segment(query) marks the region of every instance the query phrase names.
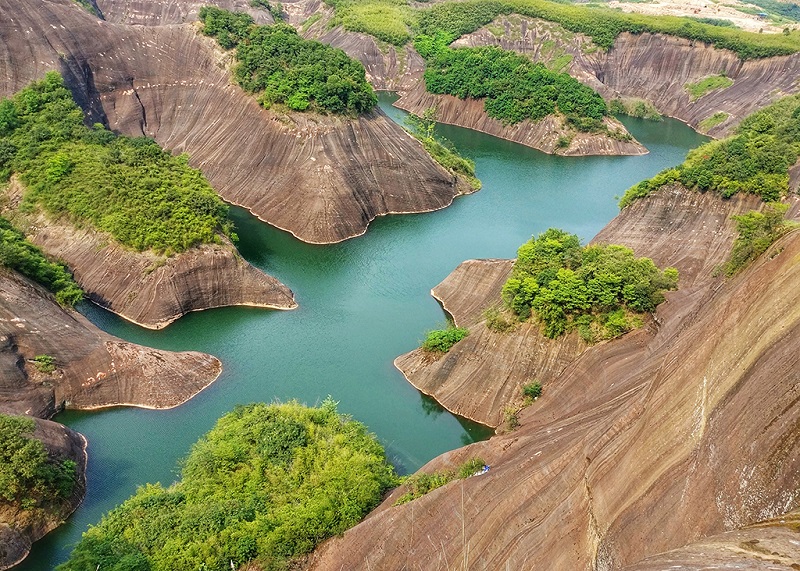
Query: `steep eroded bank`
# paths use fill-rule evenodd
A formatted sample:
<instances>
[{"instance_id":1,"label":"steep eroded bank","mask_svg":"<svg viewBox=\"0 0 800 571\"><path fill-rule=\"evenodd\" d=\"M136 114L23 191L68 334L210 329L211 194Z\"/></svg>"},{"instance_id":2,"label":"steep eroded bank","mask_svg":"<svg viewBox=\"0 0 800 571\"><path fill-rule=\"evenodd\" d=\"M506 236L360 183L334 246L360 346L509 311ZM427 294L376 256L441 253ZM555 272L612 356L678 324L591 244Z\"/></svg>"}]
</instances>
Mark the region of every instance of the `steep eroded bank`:
<instances>
[{"instance_id":1,"label":"steep eroded bank","mask_svg":"<svg viewBox=\"0 0 800 571\"><path fill-rule=\"evenodd\" d=\"M422 469L427 472L457 464L474 455L491 465L490 473L445 486L401 507L391 507L400 489L366 521L321 549L313 569L362 569L410 565L426 570L464 565L479 568L619 568L721 532L740 528L797 508L800 407L796 398L800 387L800 308L796 284L800 276L800 234L796 231L780 240L748 269L729 281L706 276L705 270L730 242L730 213L754 207L751 197L725 203L711 195L690 195L672 203L669 196L654 196L641 201L645 210L649 201L652 216L640 222L626 209L616 221L617 233L627 226L631 237L669 233L674 251L664 253L667 263L684 264L682 288L657 310L655 325L588 349L544 388L544 396L520 414L521 428L436 458ZM725 205L706 216L702 210L679 209L694 200ZM636 254L657 257L659 247L652 238L653 247L637 249ZM669 225L677 208L676 225Z\"/></svg>"}]
</instances>

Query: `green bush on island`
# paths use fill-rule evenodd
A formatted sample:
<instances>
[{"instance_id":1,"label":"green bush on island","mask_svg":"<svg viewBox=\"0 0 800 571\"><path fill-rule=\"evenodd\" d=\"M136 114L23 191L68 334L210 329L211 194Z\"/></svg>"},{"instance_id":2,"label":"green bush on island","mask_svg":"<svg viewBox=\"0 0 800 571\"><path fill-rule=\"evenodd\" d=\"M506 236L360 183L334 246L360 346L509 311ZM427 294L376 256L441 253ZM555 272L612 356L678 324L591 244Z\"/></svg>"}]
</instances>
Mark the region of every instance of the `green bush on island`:
<instances>
[{"instance_id":1,"label":"green bush on island","mask_svg":"<svg viewBox=\"0 0 800 571\"><path fill-rule=\"evenodd\" d=\"M756 194L766 201L776 201L788 193L789 167L795 164L800 154L800 96L795 95L784 98L745 118L732 136L707 143L689 152L683 164L663 171L652 178L641 182L627 190L620 203L621 208L667 184L679 183L688 188L702 192L711 191L728 198L739 192Z\"/></svg>"},{"instance_id":2,"label":"green bush on island","mask_svg":"<svg viewBox=\"0 0 800 571\"><path fill-rule=\"evenodd\" d=\"M502 298L507 307L522 320L528 320L532 314L541 322L543 333L550 338L555 338L575 328L587 342L616 337L641 324L641 314L653 311L664 299L663 291L677 288L678 272L673 268L659 270L649 258L635 258L632 249L617 245L603 245L581 246L577 236L552 228L520 246L512 274L502 288Z\"/></svg>"},{"instance_id":3,"label":"green bush on island","mask_svg":"<svg viewBox=\"0 0 800 571\"><path fill-rule=\"evenodd\" d=\"M35 281L43 285L55 294L55 298L60 305L67 307L72 307L83 298L83 291L76 283L65 265L48 260L42 251L25 239L21 232L13 228L10 222L4 218L0 217L0 265L17 271Z\"/></svg>"},{"instance_id":4,"label":"green bush on island","mask_svg":"<svg viewBox=\"0 0 800 571\"><path fill-rule=\"evenodd\" d=\"M599 94L567 74L551 71L540 63L534 63L528 58L510 51L491 46L474 48L440 49L429 61L424 77L428 91L435 94L449 94L460 98L484 99L486 114L507 124L514 124L526 119L536 121L557 112L565 116L570 123L582 132L603 129L602 119L607 113L606 103Z\"/></svg>"},{"instance_id":5,"label":"green bush on island","mask_svg":"<svg viewBox=\"0 0 800 571\"><path fill-rule=\"evenodd\" d=\"M309 408L294 402L273 405L259 404L241 406L221 418L208 434L198 441L183 464L181 480L167 488L157 484L141 487L135 495L107 514L99 524L88 529L66 563L58 567L59 571L172 571L179 569L204 569L208 571L224 571L253 561L262 569L290 569L293 559L311 551L318 543L353 526L381 501L384 492L400 483L381 446L363 425L337 413L336 403L329 398L318 408Z\"/></svg>"},{"instance_id":6,"label":"green bush on island","mask_svg":"<svg viewBox=\"0 0 800 571\"><path fill-rule=\"evenodd\" d=\"M311 40L302 39L295 29L286 24L255 25L250 15L231 12L206 5L199 11L204 33L215 38L226 49L236 48L237 64L234 71L235 79L244 90L258 95L259 103L268 108L274 104L284 104L291 110L353 115L369 112L377 102L375 93L367 82L363 65L349 57L342 50Z\"/></svg>"},{"instance_id":7,"label":"green bush on island","mask_svg":"<svg viewBox=\"0 0 800 571\"><path fill-rule=\"evenodd\" d=\"M469 333L468 329L460 327L450 327L440 330L431 330L427 335L421 346L424 351L435 353L446 353L459 341L466 337Z\"/></svg>"},{"instance_id":8,"label":"green bush on island","mask_svg":"<svg viewBox=\"0 0 800 571\"><path fill-rule=\"evenodd\" d=\"M40 207L52 217L62 217L78 226L85 224L110 233L118 242L137 250L151 249L158 252L180 252L200 243L219 242L219 233L230 234L232 226L227 217L228 208L219 198L199 170L189 167L187 155L171 156L150 139L118 136L99 125L90 128L83 125L83 115L58 73L48 71L43 80L33 83L10 98L0 101L0 181L8 180L12 174L17 174L27 188L21 208L29 211Z\"/></svg>"},{"instance_id":9,"label":"green bush on island","mask_svg":"<svg viewBox=\"0 0 800 571\"><path fill-rule=\"evenodd\" d=\"M24 510L39 508L45 505L69 499L73 492L77 480L76 465L75 461L50 458L41 440L34 437L35 422L32 418L0 414L0 504L12 504Z\"/></svg>"}]
</instances>

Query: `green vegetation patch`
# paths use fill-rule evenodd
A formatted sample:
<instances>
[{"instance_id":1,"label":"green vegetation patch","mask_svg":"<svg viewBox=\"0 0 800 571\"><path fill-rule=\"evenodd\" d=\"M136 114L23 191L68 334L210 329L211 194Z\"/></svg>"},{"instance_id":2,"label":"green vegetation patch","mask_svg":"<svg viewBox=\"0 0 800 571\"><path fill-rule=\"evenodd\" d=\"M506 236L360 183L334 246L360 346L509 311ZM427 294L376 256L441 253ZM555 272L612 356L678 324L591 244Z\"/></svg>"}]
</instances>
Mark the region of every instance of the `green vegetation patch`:
<instances>
[{"instance_id":1,"label":"green vegetation patch","mask_svg":"<svg viewBox=\"0 0 800 571\"><path fill-rule=\"evenodd\" d=\"M779 203L770 203L765 208L763 212L751 211L745 214L733 216L738 234L729 257L724 266L724 271L727 276L733 276L763 253L778 239L793 227L784 217L788 209L788 205Z\"/></svg>"},{"instance_id":2,"label":"green vegetation patch","mask_svg":"<svg viewBox=\"0 0 800 571\"><path fill-rule=\"evenodd\" d=\"M249 15L206 6L200 10L200 17L204 25L203 32L217 39L221 46L228 49L236 48L237 64L234 71L234 77L241 87L251 93L258 94L259 101L266 109L275 104L285 104L290 110L353 115L369 112L377 102L375 93L367 82L363 65L349 57L342 50L311 40L302 39L295 29L285 23L268 26L256 26Z\"/></svg>"},{"instance_id":3,"label":"green vegetation patch","mask_svg":"<svg viewBox=\"0 0 800 571\"><path fill-rule=\"evenodd\" d=\"M213 429L194 445L183 466L181 480L166 489L159 484L142 486L132 497L106 515L99 524L90 528L75 548L68 562L58 567L59 571L169 571L195 569L226 571L252 561L262 569L284 569L291 566L292 559L310 552L318 543L353 526L380 501L385 491L399 482L381 446L363 425L337 413L336 403L328 399L318 408L307 408L296 403L241 406L221 418Z\"/></svg>"},{"instance_id":4,"label":"green vegetation patch","mask_svg":"<svg viewBox=\"0 0 800 571\"><path fill-rule=\"evenodd\" d=\"M633 98L629 98L621 99L617 98L610 101L609 106L609 113L616 115L626 115L638 118L655 121L662 121L663 117L652 103L643 99Z\"/></svg>"},{"instance_id":5,"label":"green vegetation patch","mask_svg":"<svg viewBox=\"0 0 800 571\"><path fill-rule=\"evenodd\" d=\"M49 457L42 441L33 437L35 422L32 418L0 414L0 504L10 504L24 510L28 510L67 500L72 496L77 480L76 463L70 459L63 460Z\"/></svg>"},{"instance_id":6,"label":"green vegetation patch","mask_svg":"<svg viewBox=\"0 0 800 571\"><path fill-rule=\"evenodd\" d=\"M704 78L694 83L689 83L684 86L690 96L691 101L694 101L707 94L713 91L726 88L733 85L733 80L723 75L717 75Z\"/></svg>"},{"instance_id":7,"label":"green vegetation patch","mask_svg":"<svg viewBox=\"0 0 800 571\"><path fill-rule=\"evenodd\" d=\"M728 199L738 192L757 194L767 201L776 201L788 193L789 167L795 164L800 154L800 96L789 96L745 118L731 137L707 143L689 152L685 161L679 166L663 171L654 177L641 182L627 190L620 202L620 207L625 207L637 198L641 198L668 184L679 183L688 188L702 192L713 191Z\"/></svg>"},{"instance_id":8,"label":"green vegetation patch","mask_svg":"<svg viewBox=\"0 0 800 571\"><path fill-rule=\"evenodd\" d=\"M64 264L48 260L42 251L27 240L21 232L13 228L10 222L4 218L0 217L0 265L17 271L44 286L54 293L57 301L61 306L72 307L83 298L83 291L75 282L70 272Z\"/></svg>"},{"instance_id":9,"label":"green vegetation patch","mask_svg":"<svg viewBox=\"0 0 800 571\"><path fill-rule=\"evenodd\" d=\"M423 351L427 351L433 353L446 353L457 343L469 334L469 330L465 327L449 327L446 329L435 329L429 332L422 344Z\"/></svg>"},{"instance_id":10,"label":"green vegetation patch","mask_svg":"<svg viewBox=\"0 0 800 571\"><path fill-rule=\"evenodd\" d=\"M52 217L63 217L77 225L86 224L110 233L118 242L137 250L151 249L158 252L180 252L200 243L219 242L219 233L230 234L232 226L227 217L228 208L219 198L199 170L189 167L187 155L173 157L150 139L118 136L99 125L89 128L83 124L83 116L57 72L48 72L43 80L33 83L9 99L0 100L0 181L8 180L12 174L17 174L27 188L21 208L31 210L41 206Z\"/></svg>"},{"instance_id":11,"label":"green vegetation patch","mask_svg":"<svg viewBox=\"0 0 800 571\"><path fill-rule=\"evenodd\" d=\"M433 490L458 479L464 479L483 472L485 465L483 459L475 457L464 463L454 470L444 470L436 471L430 474L421 472L411 475L405 480L404 485L408 491L404 494L395 502L395 506L407 503L424 495Z\"/></svg>"},{"instance_id":12,"label":"green vegetation patch","mask_svg":"<svg viewBox=\"0 0 800 571\"><path fill-rule=\"evenodd\" d=\"M341 25L349 31L365 33L373 36L380 40L399 47L407 43L412 37L412 28L417 21L413 10L405 0L325 0L328 4L336 6L336 16L332 25Z\"/></svg>"},{"instance_id":13,"label":"green vegetation patch","mask_svg":"<svg viewBox=\"0 0 800 571\"><path fill-rule=\"evenodd\" d=\"M727 120L730 114L723 112L716 112L711 116L701 121L698 126L700 130L706 132L715 127L721 124Z\"/></svg>"},{"instance_id":14,"label":"green vegetation patch","mask_svg":"<svg viewBox=\"0 0 800 571\"><path fill-rule=\"evenodd\" d=\"M475 163L470 159L462 157L450 141L435 134L435 108L428 108L421 117L410 113L406 118L405 125L408 131L421 142L426 151L442 166L455 175L464 177L473 189L477 190L481 189L481 182L475 175Z\"/></svg>"},{"instance_id":15,"label":"green vegetation patch","mask_svg":"<svg viewBox=\"0 0 800 571\"><path fill-rule=\"evenodd\" d=\"M502 298L507 307L522 320L528 320L532 314L541 322L543 333L550 338L555 338L575 328L587 342L616 337L638 326L641 322L641 314L654 311L657 305L664 300L664 291L677 289L678 273L674 268L659 270L649 258L635 258L632 249L617 245L581 246L577 236L552 228L520 246L512 275L502 287Z\"/></svg>"},{"instance_id":16,"label":"green vegetation patch","mask_svg":"<svg viewBox=\"0 0 800 571\"><path fill-rule=\"evenodd\" d=\"M492 22L498 15L514 13L557 23L571 32L584 34L592 38L595 44L608 50L621 33L661 33L715 45L715 47L733 51L743 60L792 54L800 50L800 33L795 31L788 34L758 34L673 16L655 16L626 13L601 7L581 6L543 0L467 0L463 2L443 2L420 12L418 30L422 34L433 36L440 32L444 34L449 43L458 38Z\"/></svg>"},{"instance_id":17,"label":"green vegetation patch","mask_svg":"<svg viewBox=\"0 0 800 571\"><path fill-rule=\"evenodd\" d=\"M441 49L429 61L424 77L428 91L435 94L449 94L460 98L484 99L484 106L488 115L507 124L514 124L526 119L536 121L556 112L563 114L571 124L580 130L596 130L603 127L602 119L606 113L606 104L600 95L567 74L550 71L543 64L531 62L527 57L495 47Z\"/></svg>"}]
</instances>

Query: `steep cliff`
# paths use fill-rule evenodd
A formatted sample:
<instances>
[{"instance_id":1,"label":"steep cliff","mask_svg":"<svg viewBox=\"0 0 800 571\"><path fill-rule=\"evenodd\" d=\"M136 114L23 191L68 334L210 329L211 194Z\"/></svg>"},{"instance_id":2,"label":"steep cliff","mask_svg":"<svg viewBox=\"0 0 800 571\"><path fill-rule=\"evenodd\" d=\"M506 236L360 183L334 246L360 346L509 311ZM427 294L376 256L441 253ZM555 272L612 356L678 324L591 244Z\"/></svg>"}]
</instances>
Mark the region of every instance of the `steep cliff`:
<instances>
[{"instance_id":1,"label":"steep cliff","mask_svg":"<svg viewBox=\"0 0 800 571\"><path fill-rule=\"evenodd\" d=\"M117 23L152 26L158 25L190 23L197 20L200 8L210 3L199 0L169 0L156 2L144 0L96 0L97 7L101 10L103 17L106 21ZM217 0L211 3L224 9L249 13L257 23L264 24L272 23L273 19L268 11L252 6L250 0Z\"/></svg>"},{"instance_id":2,"label":"steep cliff","mask_svg":"<svg viewBox=\"0 0 800 571\"><path fill-rule=\"evenodd\" d=\"M615 222L615 241L631 244L638 254L658 258L658 239L637 248L638 237L670 234L674 252L662 253L667 262L684 268L681 289L659 308L653 326L586 350L558 376L545 385L543 397L520 414L521 428L432 460L424 471L455 465L471 456L480 456L492 467L488 474L445 486L407 505L392 507L397 492L363 523L327 545L318 555L313 569L395 568L404 564L422 569L465 567L495 569L620 568L726 530L734 530L784 513L798 507L800 430L800 375L800 298L795 285L800 277L800 232L787 235L743 273L730 281L708 277L706 271L723 252L722 244L730 232L728 215L753 205L673 190L646 199L641 207L650 217L626 209ZM724 205L708 216L687 207L693 200Z\"/></svg>"},{"instance_id":3,"label":"steep cliff","mask_svg":"<svg viewBox=\"0 0 800 571\"><path fill-rule=\"evenodd\" d=\"M0 405L5 411L39 417L48 418L63 407L87 409L121 405L130 405L151 408L170 408L183 403L214 381L222 370L221 362L212 356L195 352L176 353L148 348L124 341L100 331L78 313L61 309L43 289L15 273L2 270L0 277ZM33 359L37 355L48 355L54 359L55 370L49 373L40 371Z\"/></svg>"},{"instance_id":4,"label":"steep cliff","mask_svg":"<svg viewBox=\"0 0 800 571\"><path fill-rule=\"evenodd\" d=\"M378 111L358 119L278 113L262 109L252 97L231 83L228 67L230 56L219 51L214 41L199 34L193 25L133 26L99 21L69 0L46 2L1 0L0 13L0 94L9 95L49 69L59 69L81 105L91 112L91 120L102 121L125 134L152 136L164 147L176 152L189 152L192 165L200 168L224 200L246 207L258 217L311 243L332 243L365 233L369 221L383 214L433 211L448 206L459 192L455 179L429 157L420 144ZM102 9L114 14L110 6L117 2L107 2Z\"/></svg>"},{"instance_id":5,"label":"steep cliff","mask_svg":"<svg viewBox=\"0 0 800 571\"><path fill-rule=\"evenodd\" d=\"M35 418L36 427L32 437L42 441L49 456L59 461L70 460L75 461L77 478L72 495L65 500L53 501L36 509L23 509L17 504L0 501L0 569L8 569L18 563L28 555L32 544L62 523L77 507L84 497L86 488L85 475L87 459L85 437L57 423Z\"/></svg>"},{"instance_id":6,"label":"steep cliff","mask_svg":"<svg viewBox=\"0 0 800 571\"><path fill-rule=\"evenodd\" d=\"M141 326L153 329L162 329L188 312L232 305L245 305L278 309L292 309L297 306L291 291L277 280L258 270L242 259L231 243L201 245L170 257L159 256L150 251L136 252L122 246L106 233L51 220L42 214L24 214L15 210L23 194L22 185L14 178L7 192L8 204L4 213L26 232L27 238L50 255L63 260L73 271L75 279L93 302Z\"/></svg>"},{"instance_id":7,"label":"steep cliff","mask_svg":"<svg viewBox=\"0 0 800 571\"><path fill-rule=\"evenodd\" d=\"M800 88L795 80L800 71L800 54L742 62L733 52L712 47L703 43L665 35L622 33L608 52L596 48L586 36L571 33L551 23L529 18L512 16L499 18L493 24L459 39L455 44L466 46L496 45L529 55L536 61L550 62L561 56L569 64L566 71L607 98L637 98L649 101L663 114L677 118L716 137L728 134L745 116L783 96L798 92ZM693 100L686 86L721 74L734 81L729 87L713 90ZM717 113L724 113L723 121L709 127L701 127L701 123Z\"/></svg>"}]
</instances>

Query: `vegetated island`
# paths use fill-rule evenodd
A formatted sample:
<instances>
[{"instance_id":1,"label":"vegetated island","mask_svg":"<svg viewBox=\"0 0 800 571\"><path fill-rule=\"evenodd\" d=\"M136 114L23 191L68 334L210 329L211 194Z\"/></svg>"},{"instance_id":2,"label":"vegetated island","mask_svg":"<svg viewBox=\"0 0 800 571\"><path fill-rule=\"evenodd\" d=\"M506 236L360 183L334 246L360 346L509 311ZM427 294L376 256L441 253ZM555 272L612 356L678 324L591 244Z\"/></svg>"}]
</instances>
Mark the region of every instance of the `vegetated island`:
<instances>
[{"instance_id":1,"label":"vegetated island","mask_svg":"<svg viewBox=\"0 0 800 571\"><path fill-rule=\"evenodd\" d=\"M139 488L138 492L84 533L67 562L56 568L60 571L96 571L97 567L111 571L168 571L199 568L222 571L234 568L271 570L294 568L322 541L355 525L381 500L385 492L399 482L378 440L361 424L337 413L336 403L329 398L315 409L295 403L241 406L219 419L215 427L195 444L182 465L181 479L167 488L152 483Z\"/></svg>"},{"instance_id":2,"label":"vegetated island","mask_svg":"<svg viewBox=\"0 0 800 571\"><path fill-rule=\"evenodd\" d=\"M225 206L199 171L188 166L187 156L171 156L150 139L119 136L98 125L85 127L82 114L58 73L48 72L43 80L33 83L11 98L0 101L0 180L11 181L6 193L9 206L5 211L17 226L28 229L32 240L51 254L64 259L75 270L75 276L91 300L132 321L151 328L162 328L188 311L239 304L288 309L296 307L291 290L242 261L230 241L235 239Z\"/></svg>"}]
</instances>

